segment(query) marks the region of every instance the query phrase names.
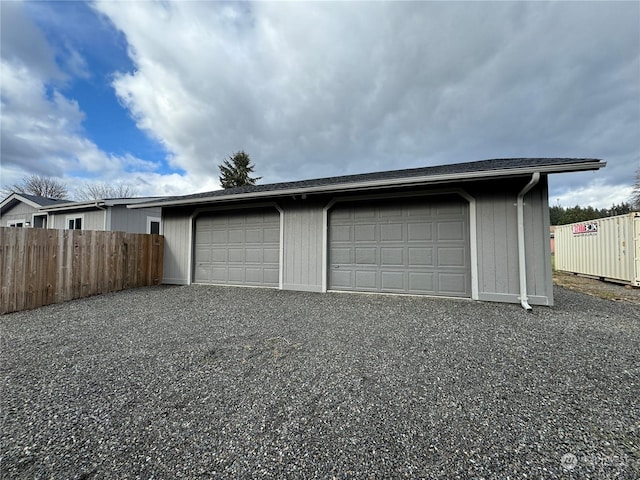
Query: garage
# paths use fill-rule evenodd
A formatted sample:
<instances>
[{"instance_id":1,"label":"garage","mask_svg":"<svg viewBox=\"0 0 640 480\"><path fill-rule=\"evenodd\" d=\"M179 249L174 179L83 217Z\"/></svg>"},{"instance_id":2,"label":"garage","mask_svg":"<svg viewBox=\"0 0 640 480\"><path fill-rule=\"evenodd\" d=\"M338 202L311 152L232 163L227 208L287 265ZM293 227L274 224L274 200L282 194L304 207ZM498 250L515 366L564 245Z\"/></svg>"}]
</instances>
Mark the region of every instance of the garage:
<instances>
[{"instance_id":1,"label":"garage","mask_svg":"<svg viewBox=\"0 0 640 480\"><path fill-rule=\"evenodd\" d=\"M200 214L195 220L194 283L279 287L280 231L280 214L275 208L249 209L231 212L226 211L212 212Z\"/></svg>"},{"instance_id":2,"label":"garage","mask_svg":"<svg viewBox=\"0 0 640 480\"><path fill-rule=\"evenodd\" d=\"M337 204L329 213L329 266L328 289L343 291L380 292L471 297L471 279L468 202L457 195L446 196L430 196L411 199Z\"/></svg>"}]
</instances>

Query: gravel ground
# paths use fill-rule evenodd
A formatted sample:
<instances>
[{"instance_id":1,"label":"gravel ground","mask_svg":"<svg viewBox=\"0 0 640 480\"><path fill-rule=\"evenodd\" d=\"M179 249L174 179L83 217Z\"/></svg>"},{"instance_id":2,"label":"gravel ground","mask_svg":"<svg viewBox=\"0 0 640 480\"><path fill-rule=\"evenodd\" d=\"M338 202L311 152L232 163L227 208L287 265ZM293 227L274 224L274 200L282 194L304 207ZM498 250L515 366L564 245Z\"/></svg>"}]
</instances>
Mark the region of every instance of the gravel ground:
<instances>
[{"instance_id":1,"label":"gravel ground","mask_svg":"<svg viewBox=\"0 0 640 480\"><path fill-rule=\"evenodd\" d=\"M640 310L637 305L600 299L556 287L557 306L526 312L518 306L446 299L342 294L317 294L269 290L198 286L172 287L164 286L109 294L0 317L2 399L0 445L2 478L118 479L229 478L639 478L640 470Z\"/></svg>"}]
</instances>

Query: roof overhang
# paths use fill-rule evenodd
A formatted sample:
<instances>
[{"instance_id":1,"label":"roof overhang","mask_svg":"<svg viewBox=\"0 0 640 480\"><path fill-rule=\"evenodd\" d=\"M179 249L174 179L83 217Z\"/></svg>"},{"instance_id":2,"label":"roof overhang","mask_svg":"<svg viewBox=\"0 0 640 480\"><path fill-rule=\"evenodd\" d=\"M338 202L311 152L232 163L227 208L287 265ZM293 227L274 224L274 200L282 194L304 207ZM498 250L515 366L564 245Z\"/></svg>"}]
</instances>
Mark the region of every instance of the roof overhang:
<instances>
[{"instance_id":1,"label":"roof overhang","mask_svg":"<svg viewBox=\"0 0 640 480\"><path fill-rule=\"evenodd\" d=\"M12 208L14 204L21 202L26 204L34 208L39 209L43 207L41 205L26 198L19 194L15 192L11 194L0 203L0 210L4 210L6 208Z\"/></svg>"},{"instance_id":2,"label":"roof overhang","mask_svg":"<svg viewBox=\"0 0 640 480\"><path fill-rule=\"evenodd\" d=\"M71 202L43 207L39 208L43 211L53 212L78 210L92 208L102 209L115 206L126 206L137 203L148 202L150 197L140 197L142 198L118 199L102 199L79 202Z\"/></svg>"},{"instance_id":3,"label":"roof overhang","mask_svg":"<svg viewBox=\"0 0 640 480\"><path fill-rule=\"evenodd\" d=\"M295 195L345 192L400 187L411 187L476 180L497 179L528 175L535 173L546 174L576 172L597 170L606 166L606 162L599 160L582 161L578 160L574 163L555 164L515 168L510 168L458 173L434 175L401 177L388 179L349 182L324 185L298 187L231 194L173 199L126 206L130 208L136 208L182 206L241 201L245 200L281 197Z\"/></svg>"}]
</instances>

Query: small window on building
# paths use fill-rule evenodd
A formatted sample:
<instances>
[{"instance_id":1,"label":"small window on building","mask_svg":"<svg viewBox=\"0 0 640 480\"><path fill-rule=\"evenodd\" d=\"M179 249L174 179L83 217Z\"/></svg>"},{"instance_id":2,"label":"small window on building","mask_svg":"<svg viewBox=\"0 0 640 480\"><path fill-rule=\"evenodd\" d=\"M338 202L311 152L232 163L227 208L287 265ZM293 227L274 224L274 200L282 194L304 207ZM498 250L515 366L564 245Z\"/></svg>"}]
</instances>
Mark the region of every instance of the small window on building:
<instances>
[{"instance_id":1,"label":"small window on building","mask_svg":"<svg viewBox=\"0 0 640 480\"><path fill-rule=\"evenodd\" d=\"M76 217L72 218L68 218L67 220L68 224L68 229L77 230L82 230L82 217Z\"/></svg>"},{"instance_id":2,"label":"small window on building","mask_svg":"<svg viewBox=\"0 0 640 480\"><path fill-rule=\"evenodd\" d=\"M147 217L147 233L150 234L160 234L161 232L161 219L158 217Z\"/></svg>"},{"instance_id":3,"label":"small window on building","mask_svg":"<svg viewBox=\"0 0 640 480\"><path fill-rule=\"evenodd\" d=\"M7 226L10 227L16 227L20 228L24 227L24 221L22 220L18 220L20 221L8 221Z\"/></svg>"}]
</instances>

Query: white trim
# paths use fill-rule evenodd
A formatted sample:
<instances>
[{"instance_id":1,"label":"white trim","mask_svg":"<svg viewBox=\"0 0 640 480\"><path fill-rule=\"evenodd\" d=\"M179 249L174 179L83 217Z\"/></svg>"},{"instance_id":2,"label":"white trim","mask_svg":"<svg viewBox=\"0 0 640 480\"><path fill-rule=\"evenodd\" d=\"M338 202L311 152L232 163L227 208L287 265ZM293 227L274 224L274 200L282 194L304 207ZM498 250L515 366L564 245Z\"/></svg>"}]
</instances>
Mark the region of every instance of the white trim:
<instances>
[{"instance_id":1,"label":"white trim","mask_svg":"<svg viewBox=\"0 0 640 480\"><path fill-rule=\"evenodd\" d=\"M328 211L333 205L339 201L339 199L333 199L323 208L322 215L323 228L322 235L322 269L321 292L326 294L327 290L327 279L329 266L328 261L329 256L328 253Z\"/></svg>"},{"instance_id":2,"label":"white trim","mask_svg":"<svg viewBox=\"0 0 640 480\"><path fill-rule=\"evenodd\" d=\"M7 227L16 227L17 222L22 224L22 226L17 228L26 228L25 223L26 223L26 219L22 218L24 219L19 219L7 220Z\"/></svg>"},{"instance_id":3,"label":"white trim","mask_svg":"<svg viewBox=\"0 0 640 480\"><path fill-rule=\"evenodd\" d=\"M68 224L69 226L69 220L72 219L75 221L77 219L81 219L81 228L78 230L84 230L85 228L85 224L84 213L79 214L71 215L66 215L65 218L64 229L67 230L69 229Z\"/></svg>"},{"instance_id":4,"label":"white trim","mask_svg":"<svg viewBox=\"0 0 640 480\"><path fill-rule=\"evenodd\" d=\"M162 222L161 217L147 216L146 219L146 233L149 234L151 233L151 223L154 222L158 222L159 224L159 234L162 234Z\"/></svg>"},{"instance_id":5,"label":"white trim","mask_svg":"<svg viewBox=\"0 0 640 480\"><path fill-rule=\"evenodd\" d=\"M309 193L334 193L348 191L358 191L398 186L405 187L414 187L434 184L483 179L495 179L516 176L526 176L535 173L558 173L597 170L606 166L606 162L599 161L583 162L579 162L560 165L535 166L520 168L512 168L497 170L487 170L476 172L468 172L451 174L428 175L413 177L402 177L390 179L355 181L337 184L271 190L225 195L218 195L194 198L185 198L178 200L168 200L127 206L130 208L143 208L165 206L194 205L215 202L224 202L269 197L279 197Z\"/></svg>"},{"instance_id":6,"label":"white trim","mask_svg":"<svg viewBox=\"0 0 640 480\"><path fill-rule=\"evenodd\" d=\"M477 236L477 218L476 199L462 188L454 188L450 189L442 189L432 190L428 192L411 192L399 193L391 195L382 193L378 194L348 196L338 197L331 200L323 209L322 266L323 264L321 292L325 294L328 290L327 282L328 270L328 210L336 203L347 201L358 201L380 199L386 199L393 200L401 198L412 198L430 196L437 196L451 194L457 194L469 202L469 235L471 278L471 300L479 300L479 294L478 257ZM452 297L455 298L466 298L464 297Z\"/></svg>"},{"instance_id":7,"label":"white trim","mask_svg":"<svg viewBox=\"0 0 640 480\"><path fill-rule=\"evenodd\" d=\"M112 209L110 208L105 208L104 211L104 230L107 231L111 231L112 219Z\"/></svg>"},{"instance_id":8,"label":"white trim","mask_svg":"<svg viewBox=\"0 0 640 480\"><path fill-rule=\"evenodd\" d=\"M189 247L188 264L188 278L187 285L194 284L193 280L194 274L193 268L195 251L194 246L195 218L202 213L221 211L234 211L248 209L252 209L268 207L274 207L279 213L280 224L279 269L279 289L283 290L283 259L284 255L283 228L283 209L275 202L261 202L259 203L230 206L223 206L196 208L189 217L190 223L188 238ZM263 288L276 288L266 286ZM239 286L234 284L229 286Z\"/></svg>"},{"instance_id":9,"label":"white trim","mask_svg":"<svg viewBox=\"0 0 640 480\"><path fill-rule=\"evenodd\" d=\"M20 193L13 192L0 203L0 209L2 209L6 206L13 201L21 202L26 204L34 208L39 209L43 207L43 206L24 197Z\"/></svg>"},{"instance_id":10,"label":"white trim","mask_svg":"<svg viewBox=\"0 0 640 480\"><path fill-rule=\"evenodd\" d=\"M40 228L49 228L49 217L48 213L44 212L35 212L32 214L31 225L34 229L35 227L35 218L38 217L43 217L45 218L46 226L44 227L37 227Z\"/></svg>"}]
</instances>

